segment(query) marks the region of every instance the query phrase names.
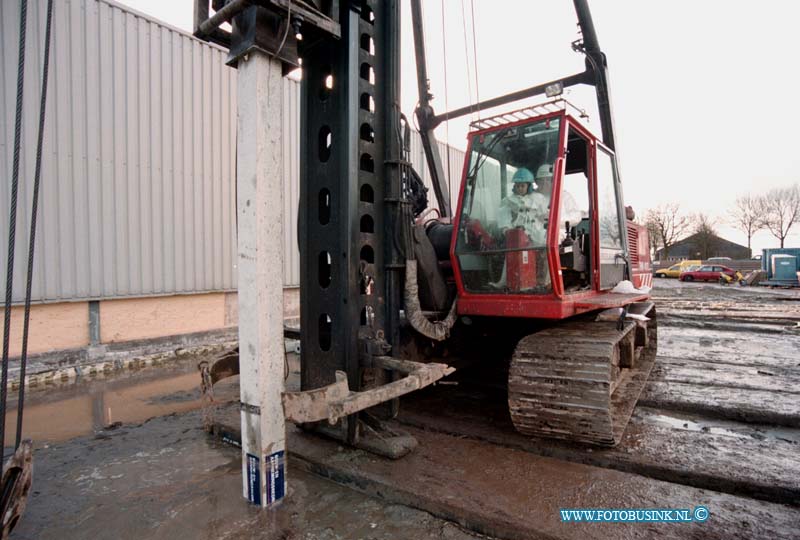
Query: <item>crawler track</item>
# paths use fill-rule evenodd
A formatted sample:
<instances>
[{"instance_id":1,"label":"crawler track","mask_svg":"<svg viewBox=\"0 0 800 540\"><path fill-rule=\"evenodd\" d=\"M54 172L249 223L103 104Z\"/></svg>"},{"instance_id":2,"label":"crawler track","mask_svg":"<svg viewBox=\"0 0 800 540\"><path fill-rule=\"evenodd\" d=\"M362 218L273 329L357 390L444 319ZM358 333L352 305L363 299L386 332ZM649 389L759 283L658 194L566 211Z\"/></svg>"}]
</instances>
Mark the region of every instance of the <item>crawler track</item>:
<instances>
[{"instance_id":1,"label":"crawler track","mask_svg":"<svg viewBox=\"0 0 800 540\"><path fill-rule=\"evenodd\" d=\"M578 321L562 325L522 338L513 355L509 371L508 399L511 418L517 430L525 435L562 439L605 446L618 444L654 363L657 345L657 329L654 308L649 305L646 311L651 318L645 329L628 320L619 331L615 322L594 322Z\"/></svg>"}]
</instances>

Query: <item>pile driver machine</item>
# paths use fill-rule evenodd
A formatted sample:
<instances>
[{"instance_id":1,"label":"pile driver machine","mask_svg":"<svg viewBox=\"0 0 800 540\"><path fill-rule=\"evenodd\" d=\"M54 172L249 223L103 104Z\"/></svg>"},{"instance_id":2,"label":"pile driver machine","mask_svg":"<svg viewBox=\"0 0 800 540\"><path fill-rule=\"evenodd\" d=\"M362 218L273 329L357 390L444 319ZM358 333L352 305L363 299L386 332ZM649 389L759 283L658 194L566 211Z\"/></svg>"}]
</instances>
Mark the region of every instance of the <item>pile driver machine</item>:
<instances>
[{"instance_id":1,"label":"pile driver machine","mask_svg":"<svg viewBox=\"0 0 800 540\"><path fill-rule=\"evenodd\" d=\"M573 0L582 37L571 45L585 57L585 71L442 114L435 114L429 89L420 0L411 0L419 96L416 116L435 195L436 217L429 219L427 191L409 161L409 123L400 110L400 0L214 0L215 15L209 17L208 0L196 0L196 35L228 46L233 66L244 50L259 49L282 61L286 72L301 66L300 193L299 203L301 390L282 395L286 417L345 441L391 455L405 452L368 440L380 427L380 415L396 414L400 396L446 377L464 360L494 362L508 367L508 407L515 428L524 434L601 445L618 443L652 367L657 343L655 307L644 288L651 280L647 230L633 222L630 208L625 208L616 154L606 57L601 50L586 0ZM473 121L456 205L452 204L434 132L443 121L546 94L545 102ZM565 87L587 84L596 90L601 135L596 137L584 124L582 112L560 97ZM238 372L236 354L229 354L208 369L209 383ZM629 281L627 292L619 292L617 285ZM230 20L232 32L218 28Z\"/></svg>"}]
</instances>

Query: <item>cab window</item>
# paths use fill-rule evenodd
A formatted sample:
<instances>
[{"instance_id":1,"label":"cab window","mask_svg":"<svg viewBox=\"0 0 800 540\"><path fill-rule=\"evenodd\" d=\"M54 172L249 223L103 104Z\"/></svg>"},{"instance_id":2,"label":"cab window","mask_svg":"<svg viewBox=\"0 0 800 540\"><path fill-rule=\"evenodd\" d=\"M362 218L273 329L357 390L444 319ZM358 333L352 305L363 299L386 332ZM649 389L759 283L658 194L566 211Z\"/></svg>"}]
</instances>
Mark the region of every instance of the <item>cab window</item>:
<instances>
[{"instance_id":1,"label":"cab window","mask_svg":"<svg viewBox=\"0 0 800 540\"><path fill-rule=\"evenodd\" d=\"M510 126L496 131L474 135L471 142L455 250L464 285L468 292L495 292L537 294L550 293L552 289L546 250L546 237L555 161L559 154L560 119L554 118L519 126Z\"/></svg>"}]
</instances>

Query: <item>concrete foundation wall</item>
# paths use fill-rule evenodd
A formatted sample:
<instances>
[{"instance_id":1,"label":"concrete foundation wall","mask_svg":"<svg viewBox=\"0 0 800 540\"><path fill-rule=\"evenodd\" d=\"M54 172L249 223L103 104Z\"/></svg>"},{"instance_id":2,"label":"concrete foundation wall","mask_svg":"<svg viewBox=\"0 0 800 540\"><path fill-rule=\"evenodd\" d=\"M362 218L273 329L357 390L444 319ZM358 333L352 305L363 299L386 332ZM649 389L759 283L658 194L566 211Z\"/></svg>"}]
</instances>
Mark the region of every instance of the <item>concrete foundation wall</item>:
<instances>
[{"instance_id":1,"label":"concrete foundation wall","mask_svg":"<svg viewBox=\"0 0 800 540\"><path fill-rule=\"evenodd\" d=\"M100 344L121 343L212 331L238 326L238 309L236 293L210 293L204 294L109 300L99 300L99 328ZM39 304L31 306L31 318L28 351L30 355L72 349L80 349L90 345L89 302L66 302L54 304ZM15 357L20 356L23 319L23 307L15 306L12 311L10 346L10 356ZM299 288L286 288L284 292L284 317L290 320L299 318Z\"/></svg>"},{"instance_id":2,"label":"concrete foundation wall","mask_svg":"<svg viewBox=\"0 0 800 540\"><path fill-rule=\"evenodd\" d=\"M289 320L298 319L300 315L299 288L284 288L283 292L284 314L284 318ZM225 298L225 326L238 326L238 305L236 293L226 293Z\"/></svg>"},{"instance_id":3,"label":"concrete foundation wall","mask_svg":"<svg viewBox=\"0 0 800 540\"><path fill-rule=\"evenodd\" d=\"M29 355L56 350L80 348L89 345L89 335L88 302L76 302L74 303L44 304L31 306L31 311L28 348ZM10 356L15 357L21 355L21 345L23 329L24 306L13 306L12 311L10 341ZM5 333L0 328L0 334Z\"/></svg>"},{"instance_id":4,"label":"concrete foundation wall","mask_svg":"<svg viewBox=\"0 0 800 540\"><path fill-rule=\"evenodd\" d=\"M100 301L100 343L108 343L160 337L164 336L206 331L226 327L225 297L227 293L213 293L209 294Z\"/></svg>"}]
</instances>

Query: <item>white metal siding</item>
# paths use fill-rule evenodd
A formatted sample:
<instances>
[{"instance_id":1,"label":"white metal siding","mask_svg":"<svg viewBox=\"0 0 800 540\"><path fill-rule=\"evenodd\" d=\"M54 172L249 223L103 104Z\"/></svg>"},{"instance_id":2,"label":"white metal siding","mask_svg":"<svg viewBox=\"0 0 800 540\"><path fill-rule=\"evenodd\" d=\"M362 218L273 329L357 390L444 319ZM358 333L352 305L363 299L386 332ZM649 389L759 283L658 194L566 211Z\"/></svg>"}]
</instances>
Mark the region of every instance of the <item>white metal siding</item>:
<instances>
[{"instance_id":1,"label":"white metal siding","mask_svg":"<svg viewBox=\"0 0 800 540\"><path fill-rule=\"evenodd\" d=\"M107 0L60 0L55 5L33 292L33 300L43 302L236 290L235 192L236 96L235 71L224 65L226 51ZM29 0L23 128L13 301L23 301L40 93L46 0ZM0 271L5 271L15 108L19 3L0 0L0 171L4 182L0 194ZM299 83L285 79L285 164L284 285L299 285L299 258L296 233L299 190ZM452 196L455 201L464 153L451 148ZM413 139L412 162L430 187L418 134ZM443 160L447 159L446 145L439 144ZM436 202L431 188L429 199Z\"/></svg>"},{"instance_id":2,"label":"white metal siding","mask_svg":"<svg viewBox=\"0 0 800 540\"><path fill-rule=\"evenodd\" d=\"M442 163L443 170L450 194L452 212L456 211L465 152L450 146L448 153L448 145L439 141L437 144ZM417 132L413 132L411 140L411 160L415 169L421 176L425 185L428 189L429 207L439 208L436 198L425 157L421 137Z\"/></svg>"},{"instance_id":3,"label":"white metal siding","mask_svg":"<svg viewBox=\"0 0 800 540\"><path fill-rule=\"evenodd\" d=\"M33 299L51 301L199 292L235 289L234 181L235 173L235 72L224 65L225 51L109 2L94 0L57 1L55 5L37 247ZM24 129L14 294L15 302L23 298L26 247L34 167L46 1L30 1L24 101ZM3 66L0 93L2 112L0 167L4 178L11 178L19 2L0 2ZM3 246L0 262L4 269L10 183L6 181L0 193L0 236Z\"/></svg>"},{"instance_id":4,"label":"white metal siding","mask_svg":"<svg viewBox=\"0 0 800 540\"><path fill-rule=\"evenodd\" d=\"M286 84L284 88L284 137L283 141L284 149L283 159L284 167L284 222L283 226L284 254L284 262L283 273L285 286L300 286L300 265L297 234L299 195L299 148L300 136L299 132L300 116L300 83L286 78Z\"/></svg>"}]
</instances>

